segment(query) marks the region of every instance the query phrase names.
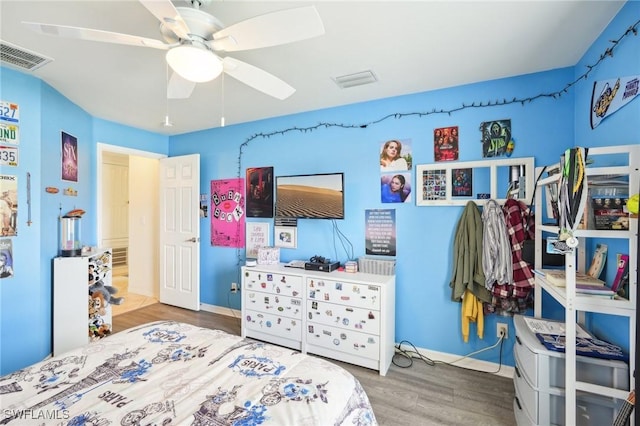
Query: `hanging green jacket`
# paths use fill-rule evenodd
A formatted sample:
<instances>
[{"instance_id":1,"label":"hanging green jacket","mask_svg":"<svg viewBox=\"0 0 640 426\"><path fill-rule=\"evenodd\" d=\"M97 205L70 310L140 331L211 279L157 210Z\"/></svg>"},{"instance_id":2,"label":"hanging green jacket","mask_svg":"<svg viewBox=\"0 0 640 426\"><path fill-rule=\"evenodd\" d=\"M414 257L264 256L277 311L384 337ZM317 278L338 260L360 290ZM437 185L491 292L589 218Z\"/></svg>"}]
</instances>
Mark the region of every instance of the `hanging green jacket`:
<instances>
[{"instance_id":1,"label":"hanging green jacket","mask_svg":"<svg viewBox=\"0 0 640 426\"><path fill-rule=\"evenodd\" d=\"M459 302L467 289L483 302L490 303L492 298L489 290L485 288L485 278L482 263L483 222L479 208L473 201L469 201L463 211L455 232L453 259L453 274L449 285L452 289L451 300Z\"/></svg>"}]
</instances>

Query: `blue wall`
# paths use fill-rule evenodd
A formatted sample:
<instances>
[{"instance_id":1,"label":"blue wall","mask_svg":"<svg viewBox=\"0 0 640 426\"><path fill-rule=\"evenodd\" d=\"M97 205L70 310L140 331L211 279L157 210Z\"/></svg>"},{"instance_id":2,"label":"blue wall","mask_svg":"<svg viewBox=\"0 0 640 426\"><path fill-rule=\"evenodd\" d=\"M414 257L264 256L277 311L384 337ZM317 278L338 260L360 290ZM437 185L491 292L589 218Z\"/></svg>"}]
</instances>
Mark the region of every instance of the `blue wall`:
<instances>
[{"instance_id":1,"label":"blue wall","mask_svg":"<svg viewBox=\"0 0 640 426\"><path fill-rule=\"evenodd\" d=\"M1 173L18 176L18 236L12 238L14 261L14 277L0 281L0 374L5 374L42 359L51 352L52 281L52 260L58 253L59 216L74 208L81 208L87 211L82 220L81 232L83 243L96 246L96 171L97 143L101 142L164 154L168 153L168 137L94 118L39 79L0 66L0 100L18 103L20 110L20 154L18 167L2 167ZM61 181L61 131L76 136L78 143L79 171L78 183ZM31 206L32 224L27 226L27 203L26 174L31 174ZM77 191L77 196L63 196L63 189L70 187ZM45 193L46 186L58 187L60 192L54 195Z\"/></svg>"},{"instance_id":2,"label":"blue wall","mask_svg":"<svg viewBox=\"0 0 640 426\"><path fill-rule=\"evenodd\" d=\"M573 93L558 99L547 99L531 103L523 107L520 103L490 108L471 108L451 115L441 114L419 117L393 118L361 129L358 125L374 121L391 113L427 112L435 108L448 110L473 102L500 99L524 98L548 91L550 82L556 86L573 79L573 68L559 70L430 92L209 130L171 138L170 156L200 152L202 167L201 192L208 192L210 180L237 176L239 157L242 171L249 167L273 166L275 175L345 172L346 218L336 223L353 245L356 257L364 254L365 209L396 208L397 238L396 341L409 340L416 346L436 351L464 354L495 343L495 321L510 322L510 318L487 316L485 340L472 338L468 344L463 343L460 330L460 304L451 302L450 280L453 233L461 212L462 207L418 207L414 204L383 204L380 200L380 178L379 155L381 143L391 138L411 139L414 164L433 163L433 128L458 125L460 135L460 161L478 160L482 158L479 122L510 117L516 144L515 157L535 156L538 162L557 161L561 152L573 140ZM229 284L239 279L236 250L202 244L201 299L205 304L227 305ZM331 221L323 220L298 220L298 249L281 249L281 260L304 259L317 254L342 261L349 260L340 243L335 244ZM319 123L357 125L352 130L331 126L309 131L293 131L265 138L252 136L258 134L269 134L287 129L312 127ZM513 366L511 339L504 347L503 361ZM499 351L489 351L477 358L498 362ZM201 241L209 241L210 225L207 221L201 229ZM240 309L239 298L231 297L232 307ZM238 147L250 138L240 157ZM541 123L545 124L542 138Z\"/></svg>"},{"instance_id":3,"label":"blue wall","mask_svg":"<svg viewBox=\"0 0 640 426\"><path fill-rule=\"evenodd\" d=\"M629 2L575 67L492 81L207 130L169 138L92 117L45 84L29 76L1 67L0 99L21 104L21 156L19 168L3 169L2 173L19 175L20 235L13 238L16 277L0 282L0 374L5 374L45 357L50 351L51 258L57 254L57 215L78 206L88 211L83 220L82 236L87 244L95 244L96 143L100 142L170 155L201 154L201 193L209 193L210 180L242 176L246 168L273 166L277 175L341 171L345 173L346 218L336 222L344 235L351 241L356 258L364 253L364 210L395 207L398 233L396 326L396 341L408 340L420 348L460 355L493 345L496 321L512 323L509 317L488 316L484 341L472 336L469 343L463 343L460 332L460 305L450 301L452 238L462 207L416 207L415 201L409 204L380 204L378 156L381 142L391 138L410 139L414 164L433 164L433 128L459 125L461 162L481 159L479 123L496 119L511 119L516 148L513 157L535 156L536 164L555 162L566 147L628 144L640 142L640 103L637 99L591 131L588 116L593 80L640 74L640 40L632 35L617 46L614 55L560 97L499 106L466 108L450 114L403 115L372 124L388 114L428 113L434 110L450 110L474 103L530 97L561 90L586 70L586 65L595 63L604 50L640 17L640 2ZM201 230L201 303L240 309L239 296L229 296L229 283L239 280L238 271L244 251L210 246L210 225L203 219ZM302 259L318 254L344 261L348 257L340 244L334 243L331 221L300 220L297 249L281 249L281 260ZM43 192L45 186L65 187L59 176L60 130L77 136L81 161L77 197L52 196ZM32 173L32 209L36 219L30 228L25 225L26 192L24 183L26 172ZM511 337L504 345L502 363L513 365ZM497 349L478 355L477 359L499 362ZM546 313L558 316L561 311L550 303ZM40 269L31 267L34 252L39 255ZM307 131L290 130L316 127L320 123L330 124ZM629 347L622 334L616 340ZM605 326L616 319L604 317ZM352 129L332 125L356 125Z\"/></svg>"}]
</instances>

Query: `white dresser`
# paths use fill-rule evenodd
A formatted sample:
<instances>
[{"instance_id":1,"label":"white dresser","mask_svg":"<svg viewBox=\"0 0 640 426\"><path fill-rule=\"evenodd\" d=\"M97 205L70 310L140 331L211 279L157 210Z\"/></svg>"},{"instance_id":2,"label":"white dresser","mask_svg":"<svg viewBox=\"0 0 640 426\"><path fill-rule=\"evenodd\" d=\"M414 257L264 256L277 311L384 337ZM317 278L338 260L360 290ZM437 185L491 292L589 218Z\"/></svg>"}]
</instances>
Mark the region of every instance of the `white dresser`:
<instances>
[{"instance_id":1,"label":"white dresser","mask_svg":"<svg viewBox=\"0 0 640 426\"><path fill-rule=\"evenodd\" d=\"M395 276L388 276L359 273L309 271L277 265L259 265L242 268L242 336L255 338L302 351L374 369L385 375L390 365L395 349Z\"/></svg>"},{"instance_id":2,"label":"white dresser","mask_svg":"<svg viewBox=\"0 0 640 426\"><path fill-rule=\"evenodd\" d=\"M291 269L286 269L247 267L243 267L242 280L242 336L257 338L302 351L303 303L303 275Z\"/></svg>"}]
</instances>

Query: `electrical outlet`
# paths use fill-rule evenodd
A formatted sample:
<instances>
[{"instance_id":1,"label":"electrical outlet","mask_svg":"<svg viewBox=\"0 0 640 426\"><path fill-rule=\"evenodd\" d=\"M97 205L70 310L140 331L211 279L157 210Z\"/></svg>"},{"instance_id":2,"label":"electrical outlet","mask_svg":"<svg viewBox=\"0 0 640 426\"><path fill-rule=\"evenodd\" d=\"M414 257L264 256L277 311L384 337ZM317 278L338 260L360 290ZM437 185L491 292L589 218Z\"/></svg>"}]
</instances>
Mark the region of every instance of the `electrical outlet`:
<instances>
[{"instance_id":1,"label":"electrical outlet","mask_svg":"<svg viewBox=\"0 0 640 426\"><path fill-rule=\"evenodd\" d=\"M503 337L504 339L508 339L508 324L504 323L497 323L497 336L498 338Z\"/></svg>"},{"instance_id":2,"label":"electrical outlet","mask_svg":"<svg viewBox=\"0 0 640 426\"><path fill-rule=\"evenodd\" d=\"M236 293L238 289L238 287L237 283L233 282L231 284L231 289L230 289L232 293Z\"/></svg>"}]
</instances>

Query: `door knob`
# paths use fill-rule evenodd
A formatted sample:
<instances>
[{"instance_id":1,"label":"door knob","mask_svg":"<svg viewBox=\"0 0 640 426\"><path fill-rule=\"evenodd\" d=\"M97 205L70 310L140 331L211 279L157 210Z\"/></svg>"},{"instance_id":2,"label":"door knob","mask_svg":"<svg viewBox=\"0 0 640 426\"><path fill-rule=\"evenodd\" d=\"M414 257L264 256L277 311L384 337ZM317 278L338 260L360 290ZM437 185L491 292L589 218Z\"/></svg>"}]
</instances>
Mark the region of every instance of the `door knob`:
<instances>
[{"instance_id":1,"label":"door knob","mask_svg":"<svg viewBox=\"0 0 640 426\"><path fill-rule=\"evenodd\" d=\"M188 242L194 242L194 243L198 241L199 239L195 237L193 237L185 241Z\"/></svg>"}]
</instances>

